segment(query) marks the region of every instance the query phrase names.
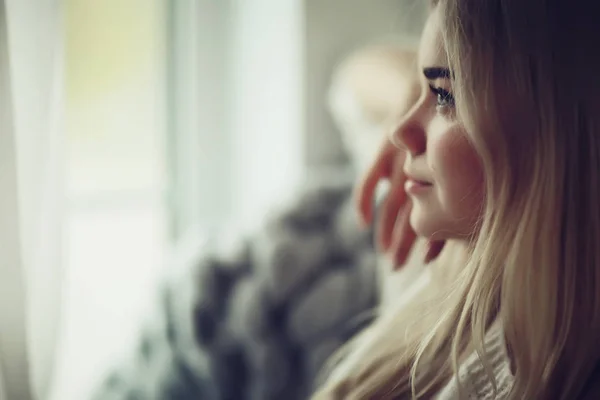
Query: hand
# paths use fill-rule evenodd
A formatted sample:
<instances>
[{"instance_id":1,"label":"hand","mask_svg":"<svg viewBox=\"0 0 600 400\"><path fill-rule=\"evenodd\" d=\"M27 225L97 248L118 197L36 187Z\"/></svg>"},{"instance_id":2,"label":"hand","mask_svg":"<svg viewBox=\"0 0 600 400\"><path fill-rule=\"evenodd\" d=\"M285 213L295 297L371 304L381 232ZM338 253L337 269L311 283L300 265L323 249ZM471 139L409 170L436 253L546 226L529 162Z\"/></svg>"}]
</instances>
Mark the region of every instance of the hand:
<instances>
[{"instance_id":1,"label":"hand","mask_svg":"<svg viewBox=\"0 0 600 400\"><path fill-rule=\"evenodd\" d=\"M357 190L358 206L359 212L365 224L372 224L375 189L381 180L386 179L390 180L390 189L382 203L378 218L376 237L376 242L379 248L390 255L396 269L401 268L406 261L415 242L417 236L410 224L411 203L405 191L404 186L406 179L403 169L405 157L405 151L393 144L387 136L375 160L367 172ZM443 241L428 242L424 262L428 263L438 256L444 245Z\"/></svg>"}]
</instances>

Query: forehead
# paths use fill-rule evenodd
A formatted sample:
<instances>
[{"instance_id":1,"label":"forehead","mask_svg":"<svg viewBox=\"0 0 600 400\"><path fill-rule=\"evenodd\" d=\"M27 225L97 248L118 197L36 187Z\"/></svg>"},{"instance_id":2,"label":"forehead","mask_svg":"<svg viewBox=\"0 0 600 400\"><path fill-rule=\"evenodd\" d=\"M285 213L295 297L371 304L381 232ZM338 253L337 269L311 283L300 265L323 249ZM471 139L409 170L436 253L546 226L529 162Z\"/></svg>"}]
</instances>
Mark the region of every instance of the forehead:
<instances>
[{"instance_id":1,"label":"forehead","mask_svg":"<svg viewBox=\"0 0 600 400\"><path fill-rule=\"evenodd\" d=\"M419 49L419 67L422 68L434 66L441 67L447 67L448 63L446 51L444 47L441 32L441 17L439 7L436 7L430 14L426 22L424 30L421 39Z\"/></svg>"}]
</instances>

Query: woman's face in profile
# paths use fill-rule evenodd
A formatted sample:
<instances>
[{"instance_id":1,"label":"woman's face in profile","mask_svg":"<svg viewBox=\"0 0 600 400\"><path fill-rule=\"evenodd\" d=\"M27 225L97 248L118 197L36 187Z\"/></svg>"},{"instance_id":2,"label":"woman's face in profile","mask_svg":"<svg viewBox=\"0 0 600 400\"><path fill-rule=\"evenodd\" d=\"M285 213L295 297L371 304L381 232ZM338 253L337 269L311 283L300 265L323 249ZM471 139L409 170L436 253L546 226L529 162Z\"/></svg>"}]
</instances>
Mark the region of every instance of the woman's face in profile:
<instances>
[{"instance_id":1,"label":"woman's face in profile","mask_svg":"<svg viewBox=\"0 0 600 400\"><path fill-rule=\"evenodd\" d=\"M418 66L420 73L420 96L394 133L393 140L406 149L408 154L404 168L408 180L405 187L412 202L411 225L418 235L437 240L472 237L482 209L484 188L483 168L479 157L469 139L463 124L457 119L452 87L452 77L442 39L440 28L440 15L439 8L435 8L429 16L420 44Z\"/></svg>"}]
</instances>

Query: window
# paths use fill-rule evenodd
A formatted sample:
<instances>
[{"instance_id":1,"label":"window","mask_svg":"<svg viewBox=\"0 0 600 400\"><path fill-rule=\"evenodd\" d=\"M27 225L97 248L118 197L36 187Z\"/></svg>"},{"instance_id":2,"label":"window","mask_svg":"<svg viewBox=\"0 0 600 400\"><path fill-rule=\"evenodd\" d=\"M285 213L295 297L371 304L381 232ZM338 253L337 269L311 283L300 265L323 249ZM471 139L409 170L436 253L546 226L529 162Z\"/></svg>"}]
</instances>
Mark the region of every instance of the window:
<instances>
[{"instance_id":1,"label":"window","mask_svg":"<svg viewBox=\"0 0 600 400\"><path fill-rule=\"evenodd\" d=\"M166 200L167 180L166 156L165 53L165 4L159 0L65 0L66 57L67 219L65 237L66 244L67 278L64 302L65 324L59 350L60 357L54 399L83 399L99 377L99 373L124 349L132 343L142 312L147 306L150 290L158 276L169 240Z\"/></svg>"}]
</instances>

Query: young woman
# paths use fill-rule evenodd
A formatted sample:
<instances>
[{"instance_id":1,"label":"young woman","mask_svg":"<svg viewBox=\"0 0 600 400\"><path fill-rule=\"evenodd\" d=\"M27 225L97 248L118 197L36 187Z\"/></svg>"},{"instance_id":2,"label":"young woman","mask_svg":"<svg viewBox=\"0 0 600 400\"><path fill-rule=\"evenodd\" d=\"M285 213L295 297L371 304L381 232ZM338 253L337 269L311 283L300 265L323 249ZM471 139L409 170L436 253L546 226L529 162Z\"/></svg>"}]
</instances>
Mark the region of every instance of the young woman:
<instances>
[{"instance_id":1,"label":"young woman","mask_svg":"<svg viewBox=\"0 0 600 400\"><path fill-rule=\"evenodd\" d=\"M600 55L595 51L600 32L595 1L566 2L561 0L441 0L434 5L421 40L419 60L421 95L399 124L391 140L404 150L404 189L411 201L407 218L414 235L428 239L439 250L439 243L447 243L432 266L432 281L406 306L384 313L348 347L348 353L314 397L318 399L564 399L600 399L600 179ZM368 203L371 184L385 173L381 164L376 164L363 190L363 205ZM394 220L402 201L396 201L387 217L401 225L404 219Z\"/></svg>"}]
</instances>

